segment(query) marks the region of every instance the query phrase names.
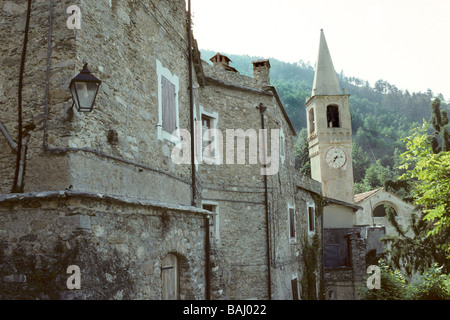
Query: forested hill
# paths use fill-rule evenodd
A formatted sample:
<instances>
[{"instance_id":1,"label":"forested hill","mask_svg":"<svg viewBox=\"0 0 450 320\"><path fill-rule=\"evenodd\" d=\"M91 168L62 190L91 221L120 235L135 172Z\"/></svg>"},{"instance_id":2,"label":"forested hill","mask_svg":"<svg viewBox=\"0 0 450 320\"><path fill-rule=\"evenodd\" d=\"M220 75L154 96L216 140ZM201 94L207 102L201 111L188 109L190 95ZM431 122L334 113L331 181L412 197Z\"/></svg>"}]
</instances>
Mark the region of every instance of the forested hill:
<instances>
[{"instance_id":1,"label":"forested hill","mask_svg":"<svg viewBox=\"0 0 450 320\"><path fill-rule=\"evenodd\" d=\"M346 76L342 70L338 77L342 88L347 89L350 96L353 136L357 154L355 160L361 167L360 173L355 167L355 179L357 183L362 182L366 174L366 170L370 165L379 167L375 170L382 171L380 179L389 178L389 172L393 173L398 154L404 151L404 143L401 139L409 135L410 128L420 126L423 120L429 121L431 114L430 104L433 98L437 97L441 99L442 104L441 109L450 112L449 104L444 104L444 98L440 93L435 93L430 90L426 92L412 92L399 90L395 85L379 79L372 87L367 80ZM271 82L276 88L291 120L300 137L305 138L303 130L306 126L306 114L304 106L307 97L311 95L314 76L314 68L308 63L287 63L271 58ZM253 61L262 58L245 55L235 55L222 52L232 60L231 65L244 75L253 76ZM207 50L201 50L203 60L208 61L218 52ZM372 182L360 191L381 184L376 182Z\"/></svg>"}]
</instances>

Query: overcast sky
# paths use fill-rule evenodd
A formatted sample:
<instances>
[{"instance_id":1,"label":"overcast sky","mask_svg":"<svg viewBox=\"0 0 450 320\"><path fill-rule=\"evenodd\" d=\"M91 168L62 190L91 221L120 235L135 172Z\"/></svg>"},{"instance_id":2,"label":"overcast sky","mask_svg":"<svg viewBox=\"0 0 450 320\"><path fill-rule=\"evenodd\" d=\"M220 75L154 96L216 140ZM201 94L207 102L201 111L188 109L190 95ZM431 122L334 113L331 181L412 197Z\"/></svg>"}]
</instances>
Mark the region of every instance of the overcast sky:
<instances>
[{"instance_id":1,"label":"overcast sky","mask_svg":"<svg viewBox=\"0 0 450 320\"><path fill-rule=\"evenodd\" d=\"M411 92L425 92L429 87L435 94L442 93L448 102L450 98L450 0L202 0L191 0L194 17L194 35L198 42L200 49L206 49L233 54L245 54L270 58L293 63L302 60L314 66L316 61L320 34L320 28L324 30L336 71L344 71L345 76L352 76L367 80L373 85L378 79L383 79L403 90L407 89Z\"/></svg>"}]
</instances>

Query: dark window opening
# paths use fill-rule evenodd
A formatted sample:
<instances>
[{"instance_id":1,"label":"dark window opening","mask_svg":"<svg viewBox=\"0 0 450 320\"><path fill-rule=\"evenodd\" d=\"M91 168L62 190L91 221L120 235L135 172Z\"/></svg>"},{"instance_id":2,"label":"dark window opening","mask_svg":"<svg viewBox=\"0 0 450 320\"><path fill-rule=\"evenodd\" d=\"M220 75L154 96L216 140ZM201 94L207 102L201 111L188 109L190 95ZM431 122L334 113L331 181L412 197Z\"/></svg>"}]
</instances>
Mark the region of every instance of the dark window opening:
<instances>
[{"instance_id":1,"label":"dark window opening","mask_svg":"<svg viewBox=\"0 0 450 320\"><path fill-rule=\"evenodd\" d=\"M309 223L309 230L310 232L314 232L315 230L315 212L314 207L308 207Z\"/></svg>"},{"instance_id":2,"label":"dark window opening","mask_svg":"<svg viewBox=\"0 0 450 320\"><path fill-rule=\"evenodd\" d=\"M298 283L298 279L296 278L291 280L291 284L293 297L293 300L299 300L299 296Z\"/></svg>"},{"instance_id":3,"label":"dark window opening","mask_svg":"<svg viewBox=\"0 0 450 320\"><path fill-rule=\"evenodd\" d=\"M289 208L289 212L290 228L290 238L294 238L296 237L295 222L295 209L291 208Z\"/></svg>"},{"instance_id":4,"label":"dark window opening","mask_svg":"<svg viewBox=\"0 0 450 320\"><path fill-rule=\"evenodd\" d=\"M383 218L381 217L386 217L389 212L393 212L396 217L397 213L393 207L387 204L380 204L382 205L378 205L373 211L373 216Z\"/></svg>"},{"instance_id":5,"label":"dark window opening","mask_svg":"<svg viewBox=\"0 0 450 320\"><path fill-rule=\"evenodd\" d=\"M327 122L328 128L339 128L340 126L339 111L339 107L336 105L331 105L327 107Z\"/></svg>"}]
</instances>

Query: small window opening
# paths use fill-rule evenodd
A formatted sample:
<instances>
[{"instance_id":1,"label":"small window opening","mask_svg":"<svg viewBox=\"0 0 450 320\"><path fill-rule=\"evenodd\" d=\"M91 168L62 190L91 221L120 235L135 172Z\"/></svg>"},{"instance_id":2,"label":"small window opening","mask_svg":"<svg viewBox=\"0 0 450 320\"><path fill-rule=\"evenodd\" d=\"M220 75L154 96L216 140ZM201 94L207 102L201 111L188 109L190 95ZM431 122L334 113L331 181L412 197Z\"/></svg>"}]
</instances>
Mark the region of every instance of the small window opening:
<instances>
[{"instance_id":1,"label":"small window opening","mask_svg":"<svg viewBox=\"0 0 450 320\"><path fill-rule=\"evenodd\" d=\"M290 236L291 240L294 239L295 239L296 235L295 218L295 209L293 208L289 208L289 212L290 230Z\"/></svg>"},{"instance_id":2,"label":"small window opening","mask_svg":"<svg viewBox=\"0 0 450 320\"><path fill-rule=\"evenodd\" d=\"M309 231L310 233L315 232L315 212L314 207L310 207L312 206L308 207L308 211L309 225Z\"/></svg>"},{"instance_id":3,"label":"small window opening","mask_svg":"<svg viewBox=\"0 0 450 320\"><path fill-rule=\"evenodd\" d=\"M203 209L216 214L213 219L210 219L210 239L214 240L217 239L217 235L216 232L217 232L216 228L218 223L217 218L218 220L217 211L217 206L215 205L208 204L204 204L202 205Z\"/></svg>"},{"instance_id":4,"label":"small window opening","mask_svg":"<svg viewBox=\"0 0 450 320\"><path fill-rule=\"evenodd\" d=\"M397 213L393 207L387 204L380 204L382 205L378 205L373 211L373 216L376 217L383 218L381 217L386 217L389 212L392 211L396 217Z\"/></svg>"},{"instance_id":5,"label":"small window opening","mask_svg":"<svg viewBox=\"0 0 450 320\"><path fill-rule=\"evenodd\" d=\"M315 121L314 117L315 117L314 113L314 109L312 108L309 112L309 120L310 134L313 134L315 131Z\"/></svg>"},{"instance_id":6,"label":"small window opening","mask_svg":"<svg viewBox=\"0 0 450 320\"><path fill-rule=\"evenodd\" d=\"M339 112L339 107L336 105L331 105L327 107L327 122L328 128L338 128L340 127Z\"/></svg>"}]
</instances>

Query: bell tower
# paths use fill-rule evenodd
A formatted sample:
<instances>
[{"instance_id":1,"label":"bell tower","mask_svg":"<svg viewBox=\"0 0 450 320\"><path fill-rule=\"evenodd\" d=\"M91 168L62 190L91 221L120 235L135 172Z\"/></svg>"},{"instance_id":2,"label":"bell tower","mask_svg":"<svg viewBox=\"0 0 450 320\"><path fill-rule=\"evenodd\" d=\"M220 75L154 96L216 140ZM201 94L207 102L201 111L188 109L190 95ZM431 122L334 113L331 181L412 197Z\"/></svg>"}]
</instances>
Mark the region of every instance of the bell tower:
<instances>
[{"instance_id":1,"label":"bell tower","mask_svg":"<svg viewBox=\"0 0 450 320\"><path fill-rule=\"evenodd\" d=\"M311 166L312 178L322 183L322 189L324 196L352 204L354 203L354 189L352 159L352 133L349 100L349 95L341 90L328 47L323 30L321 29L319 50L312 93L311 97L306 103L309 152Z\"/></svg>"}]
</instances>

